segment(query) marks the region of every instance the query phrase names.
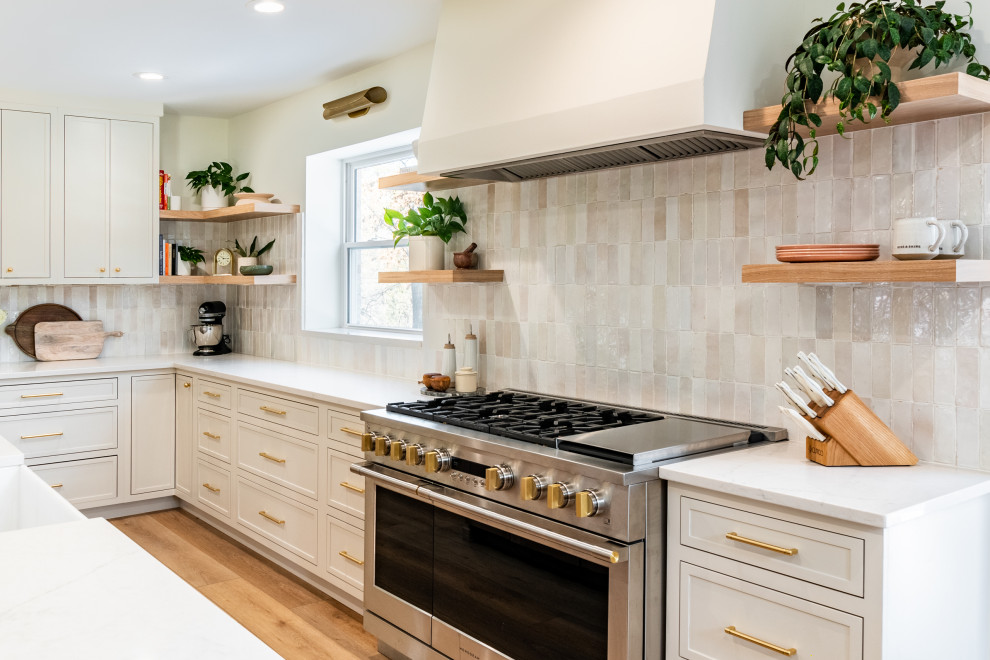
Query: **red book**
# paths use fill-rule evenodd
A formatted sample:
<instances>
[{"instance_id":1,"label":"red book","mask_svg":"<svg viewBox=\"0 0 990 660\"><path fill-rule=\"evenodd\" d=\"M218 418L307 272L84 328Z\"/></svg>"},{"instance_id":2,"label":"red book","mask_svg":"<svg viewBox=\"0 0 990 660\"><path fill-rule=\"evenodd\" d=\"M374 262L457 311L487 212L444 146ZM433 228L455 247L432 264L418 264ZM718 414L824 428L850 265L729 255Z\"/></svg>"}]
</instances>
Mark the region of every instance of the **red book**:
<instances>
[{"instance_id":1,"label":"red book","mask_svg":"<svg viewBox=\"0 0 990 660\"><path fill-rule=\"evenodd\" d=\"M159 170L159 209L162 210L166 209L165 198L165 175L164 170Z\"/></svg>"}]
</instances>

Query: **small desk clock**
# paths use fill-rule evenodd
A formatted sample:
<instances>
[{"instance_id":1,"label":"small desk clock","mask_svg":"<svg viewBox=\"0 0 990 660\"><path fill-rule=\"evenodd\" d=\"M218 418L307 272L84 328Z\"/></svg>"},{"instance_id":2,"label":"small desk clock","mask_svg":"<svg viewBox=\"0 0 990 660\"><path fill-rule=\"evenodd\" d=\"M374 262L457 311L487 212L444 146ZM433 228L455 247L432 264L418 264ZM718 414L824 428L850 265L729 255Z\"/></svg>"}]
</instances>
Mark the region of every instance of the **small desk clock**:
<instances>
[{"instance_id":1,"label":"small desk clock","mask_svg":"<svg viewBox=\"0 0 990 660\"><path fill-rule=\"evenodd\" d=\"M215 252L213 260L213 275L232 275L233 261L233 254L229 249L221 248Z\"/></svg>"}]
</instances>

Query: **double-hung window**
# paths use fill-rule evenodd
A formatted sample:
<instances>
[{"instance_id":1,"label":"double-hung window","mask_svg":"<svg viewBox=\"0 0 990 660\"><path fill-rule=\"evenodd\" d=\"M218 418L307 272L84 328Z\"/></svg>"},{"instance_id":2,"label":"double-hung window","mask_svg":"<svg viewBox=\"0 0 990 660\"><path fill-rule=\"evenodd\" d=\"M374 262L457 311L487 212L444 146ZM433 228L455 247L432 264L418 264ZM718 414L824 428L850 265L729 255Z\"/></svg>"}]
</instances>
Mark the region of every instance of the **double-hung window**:
<instances>
[{"instance_id":1,"label":"double-hung window","mask_svg":"<svg viewBox=\"0 0 990 660\"><path fill-rule=\"evenodd\" d=\"M416 159L410 147L381 151L344 161L342 170L344 198L343 281L346 285L344 318L347 328L417 333L422 332L422 293L420 284L378 284L378 272L408 270L408 247L404 240L394 247L390 228L383 222L384 210L390 208L404 212L422 203L422 192L378 189L378 178L398 174L407 168L415 169Z\"/></svg>"}]
</instances>

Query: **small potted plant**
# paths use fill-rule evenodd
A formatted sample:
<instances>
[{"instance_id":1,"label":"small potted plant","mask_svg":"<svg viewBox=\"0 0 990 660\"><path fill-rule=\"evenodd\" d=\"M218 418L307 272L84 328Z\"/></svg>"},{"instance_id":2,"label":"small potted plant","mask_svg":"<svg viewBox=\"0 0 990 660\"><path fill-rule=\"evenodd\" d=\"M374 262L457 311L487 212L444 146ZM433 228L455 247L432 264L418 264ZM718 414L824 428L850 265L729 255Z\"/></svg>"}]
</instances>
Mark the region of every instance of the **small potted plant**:
<instances>
[{"instance_id":1,"label":"small potted plant","mask_svg":"<svg viewBox=\"0 0 990 660\"><path fill-rule=\"evenodd\" d=\"M417 209L410 209L406 214L390 209L385 210L384 221L391 229L396 247L403 238L408 238L409 252L409 267L410 271L423 270L442 270L444 266L444 247L456 232L464 232L467 219L463 205L458 197L446 198L439 197L435 198L427 192L423 198L423 206Z\"/></svg>"},{"instance_id":2,"label":"small potted plant","mask_svg":"<svg viewBox=\"0 0 990 660\"><path fill-rule=\"evenodd\" d=\"M255 236L249 248L240 245L237 239L233 242L235 243L234 252L238 254L237 267L238 271L242 274L258 274L256 273L243 273L241 269L256 267L258 266L258 257L267 252L273 247L276 239L272 240L259 249L256 249L259 237ZM273 267L268 266L269 269Z\"/></svg>"},{"instance_id":3,"label":"small potted plant","mask_svg":"<svg viewBox=\"0 0 990 660\"><path fill-rule=\"evenodd\" d=\"M200 249L181 245L177 247L180 259L177 264L177 275L193 275L198 263L204 263L205 259L204 252Z\"/></svg>"},{"instance_id":4,"label":"small potted plant","mask_svg":"<svg viewBox=\"0 0 990 660\"><path fill-rule=\"evenodd\" d=\"M190 188L201 196L201 206L203 210L211 210L228 206L226 198L237 192L254 192L251 187L237 185L251 174L247 172L234 176L232 166L224 162L214 161L205 170L189 172L186 177Z\"/></svg>"}]
</instances>

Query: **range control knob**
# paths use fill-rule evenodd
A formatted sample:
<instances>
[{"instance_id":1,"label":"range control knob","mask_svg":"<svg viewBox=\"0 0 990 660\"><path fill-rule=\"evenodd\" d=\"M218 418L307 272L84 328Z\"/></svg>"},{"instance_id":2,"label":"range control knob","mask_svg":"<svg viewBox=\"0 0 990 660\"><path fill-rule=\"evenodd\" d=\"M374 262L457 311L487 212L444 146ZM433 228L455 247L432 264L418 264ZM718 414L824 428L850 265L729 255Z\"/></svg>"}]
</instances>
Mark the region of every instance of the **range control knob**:
<instances>
[{"instance_id":1,"label":"range control knob","mask_svg":"<svg viewBox=\"0 0 990 660\"><path fill-rule=\"evenodd\" d=\"M574 489L568 484L561 482L557 482L549 485L548 490L548 507L551 509L561 509L569 505L574 496Z\"/></svg>"},{"instance_id":2,"label":"range control knob","mask_svg":"<svg viewBox=\"0 0 990 660\"><path fill-rule=\"evenodd\" d=\"M498 491L510 489L514 482L514 477L511 467L504 465L498 465L486 469L485 478L485 489L488 491Z\"/></svg>"},{"instance_id":3,"label":"range control knob","mask_svg":"<svg viewBox=\"0 0 990 660\"><path fill-rule=\"evenodd\" d=\"M407 448L406 444L402 439L392 440L390 447L390 458L394 461L401 461L405 459Z\"/></svg>"},{"instance_id":4,"label":"range control knob","mask_svg":"<svg viewBox=\"0 0 990 660\"><path fill-rule=\"evenodd\" d=\"M578 492L575 499L576 507L576 515L581 518L594 516L598 514L604 503L602 495L591 489Z\"/></svg>"},{"instance_id":5,"label":"range control knob","mask_svg":"<svg viewBox=\"0 0 990 660\"><path fill-rule=\"evenodd\" d=\"M370 432L366 432L361 434L361 450L364 452L370 452L375 450L375 434Z\"/></svg>"},{"instance_id":6,"label":"range control knob","mask_svg":"<svg viewBox=\"0 0 990 660\"><path fill-rule=\"evenodd\" d=\"M406 446L405 458L407 465L412 466L421 465L424 461L425 449L422 444L414 443Z\"/></svg>"},{"instance_id":7,"label":"range control knob","mask_svg":"<svg viewBox=\"0 0 990 660\"><path fill-rule=\"evenodd\" d=\"M448 450L440 448L425 452L424 459L426 473L435 473L448 471L451 467L451 456Z\"/></svg>"},{"instance_id":8,"label":"range control knob","mask_svg":"<svg viewBox=\"0 0 990 660\"><path fill-rule=\"evenodd\" d=\"M521 498L525 501L534 501L542 499L547 489L547 481L543 476L534 474L521 478Z\"/></svg>"},{"instance_id":9,"label":"range control knob","mask_svg":"<svg viewBox=\"0 0 990 660\"><path fill-rule=\"evenodd\" d=\"M375 447L374 451L376 456L386 456L390 453L392 441L390 437L386 435L376 436L375 441Z\"/></svg>"}]
</instances>

